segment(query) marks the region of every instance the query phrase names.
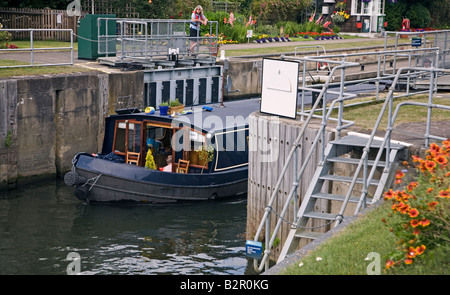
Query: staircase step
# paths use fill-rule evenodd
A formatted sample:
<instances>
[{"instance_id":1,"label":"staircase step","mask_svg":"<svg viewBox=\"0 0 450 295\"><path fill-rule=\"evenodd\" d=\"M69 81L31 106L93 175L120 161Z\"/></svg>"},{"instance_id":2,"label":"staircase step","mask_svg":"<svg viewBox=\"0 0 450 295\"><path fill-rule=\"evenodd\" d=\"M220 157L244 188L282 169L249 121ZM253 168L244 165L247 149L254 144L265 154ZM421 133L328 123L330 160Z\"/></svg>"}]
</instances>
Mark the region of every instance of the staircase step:
<instances>
[{"instance_id":1,"label":"staircase step","mask_svg":"<svg viewBox=\"0 0 450 295\"><path fill-rule=\"evenodd\" d=\"M303 217L313 218L322 219L331 220L335 220L336 218L336 214L323 213L319 212L311 211L309 212L305 212L303 215Z\"/></svg>"},{"instance_id":2,"label":"staircase step","mask_svg":"<svg viewBox=\"0 0 450 295\"><path fill-rule=\"evenodd\" d=\"M367 146L368 138L360 136L350 135L349 135L337 140L331 142L331 143L340 145L353 146L363 147ZM382 142L383 141L374 139L371 144L370 148L380 148ZM400 144L393 143L391 142L390 148L393 149L397 149L399 150L405 148L405 146Z\"/></svg>"},{"instance_id":3,"label":"staircase step","mask_svg":"<svg viewBox=\"0 0 450 295\"><path fill-rule=\"evenodd\" d=\"M336 201L344 201L345 197L344 195L331 194L325 193L317 193L310 196L313 198L320 199L324 199ZM359 198L357 197L350 197L349 202L357 203L359 200Z\"/></svg>"},{"instance_id":4,"label":"staircase step","mask_svg":"<svg viewBox=\"0 0 450 295\"><path fill-rule=\"evenodd\" d=\"M328 158L327 161L336 163L340 163L357 164L355 165L359 164L360 160L361 159L353 158L334 157L330 158ZM377 166L377 167L381 167L385 166L385 162L383 161L378 161ZM368 163L369 166L373 166L374 162L373 160L369 160Z\"/></svg>"},{"instance_id":5,"label":"staircase step","mask_svg":"<svg viewBox=\"0 0 450 295\"><path fill-rule=\"evenodd\" d=\"M347 182L352 182L353 177L342 176L338 175L326 175L319 177L319 179L326 180L336 181ZM378 185L379 181L380 180L374 180L373 178L369 184L370 185ZM356 183L364 183L362 178L357 178Z\"/></svg>"},{"instance_id":6,"label":"staircase step","mask_svg":"<svg viewBox=\"0 0 450 295\"><path fill-rule=\"evenodd\" d=\"M295 237L300 238L302 238L313 239L313 240L318 238L324 234L320 232L302 231L300 231L295 234Z\"/></svg>"}]
</instances>

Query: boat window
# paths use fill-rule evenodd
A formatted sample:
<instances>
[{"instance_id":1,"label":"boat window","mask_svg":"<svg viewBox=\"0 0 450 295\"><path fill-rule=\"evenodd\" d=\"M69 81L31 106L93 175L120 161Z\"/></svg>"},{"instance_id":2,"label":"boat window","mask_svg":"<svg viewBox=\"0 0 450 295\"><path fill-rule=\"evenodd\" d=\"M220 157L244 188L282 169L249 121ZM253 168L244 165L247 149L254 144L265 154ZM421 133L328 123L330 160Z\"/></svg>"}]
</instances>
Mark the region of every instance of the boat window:
<instances>
[{"instance_id":1,"label":"boat window","mask_svg":"<svg viewBox=\"0 0 450 295\"><path fill-rule=\"evenodd\" d=\"M114 144L113 148L114 152L121 154L125 154L126 151L139 153L141 149L141 125L137 122L121 121L117 123L115 133Z\"/></svg>"},{"instance_id":2,"label":"boat window","mask_svg":"<svg viewBox=\"0 0 450 295\"><path fill-rule=\"evenodd\" d=\"M141 133L141 124L129 123L128 126L128 150L129 152L133 152L140 153Z\"/></svg>"},{"instance_id":3,"label":"boat window","mask_svg":"<svg viewBox=\"0 0 450 295\"><path fill-rule=\"evenodd\" d=\"M206 146L206 137L202 133L191 130L189 134L190 142L190 149L189 156L190 166L192 167L199 166L195 168L202 169L208 169L208 166L204 159L201 158L201 156L202 150L210 152L214 152L212 146Z\"/></svg>"},{"instance_id":4,"label":"boat window","mask_svg":"<svg viewBox=\"0 0 450 295\"><path fill-rule=\"evenodd\" d=\"M145 128L146 142L146 147L145 156L150 149L156 165L156 169L162 168L167 166L167 157L172 154L172 149L171 140L174 129L161 126L152 125L148 123Z\"/></svg>"},{"instance_id":5,"label":"boat window","mask_svg":"<svg viewBox=\"0 0 450 295\"><path fill-rule=\"evenodd\" d=\"M126 123L124 122L119 122L116 129L115 136L113 151L125 153L126 149L125 147L126 129Z\"/></svg>"}]
</instances>

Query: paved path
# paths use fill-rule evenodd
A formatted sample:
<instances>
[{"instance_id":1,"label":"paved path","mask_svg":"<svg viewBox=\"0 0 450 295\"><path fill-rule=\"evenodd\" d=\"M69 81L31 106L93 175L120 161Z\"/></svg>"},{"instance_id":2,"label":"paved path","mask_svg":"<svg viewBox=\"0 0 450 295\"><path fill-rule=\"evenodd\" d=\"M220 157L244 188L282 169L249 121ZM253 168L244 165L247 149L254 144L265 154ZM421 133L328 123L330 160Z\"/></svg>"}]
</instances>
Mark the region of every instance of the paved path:
<instances>
[{"instance_id":1,"label":"paved path","mask_svg":"<svg viewBox=\"0 0 450 295\"><path fill-rule=\"evenodd\" d=\"M309 41L301 41L283 42L259 43L251 43L231 44L227 44L221 45L220 49L226 50L245 49L257 48L268 47L278 47L289 46L312 45L323 45L327 44L350 43L361 43L365 41L381 41L385 39L380 37L376 37L372 38L366 38L344 39L331 40Z\"/></svg>"}]
</instances>

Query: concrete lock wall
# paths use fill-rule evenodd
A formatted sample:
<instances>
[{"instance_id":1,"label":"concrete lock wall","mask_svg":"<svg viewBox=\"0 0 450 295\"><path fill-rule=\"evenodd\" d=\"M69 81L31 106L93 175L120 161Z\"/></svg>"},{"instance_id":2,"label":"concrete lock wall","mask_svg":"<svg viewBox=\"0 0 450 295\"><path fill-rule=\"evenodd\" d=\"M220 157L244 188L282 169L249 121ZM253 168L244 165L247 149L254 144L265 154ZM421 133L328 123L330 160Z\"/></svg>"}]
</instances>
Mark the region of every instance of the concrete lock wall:
<instances>
[{"instance_id":1,"label":"concrete lock wall","mask_svg":"<svg viewBox=\"0 0 450 295\"><path fill-rule=\"evenodd\" d=\"M254 112L249 117L249 167L248 186L246 239L253 240L266 208L273 193L279 176L285 164L286 158L291 150L295 141L303 126L303 122L295 120L264 115L259 112ZM272 207L275 212L280 214L290 192L294 179L294 161L291 162L282 183L276 194L276 199ZM297 159L298 169L302 166L317 134L321 126L319 121L309 125L306 129L301 141ZM297 192L299 199L299 206L303 197L321 159L320 149L315 149L302 177ZM282 248L286 237L290 229L290 224L284 221L277 236L280 242L272 249L271 259L276 260ZM332 205L326 199L316 203L316 211L330 212ZM325 132L325 146L337 136L335 129L327 128ZM271 216L271 233L277 222L277 216L272 211ZM289 210L284 218L292 223L294 216L294 210ZM311 220L307 226L319 226L324 221L318 220ZM322 189L328 192L330 188L327 180ZM260 238L264 238L264 231Z\"/></svg>"},{"instance_id":2,"label":"concrete lock wall","mask_svg":"<svg viewBox=\"0 0 450 295\"><path fill-rule=\"evenodd\" d=\"M95 153L101 151L104 128L104 117L114 112L117 96L131 96L135 105L143 106L143 72L137 72L110 74L95 72L88 73L35 76L4 80L0 81L0 189L16 187L17 182L35 176L61 175L71 168L71 161L74 155L79 152L90 152Z\"/></svg>"}]
</instances>

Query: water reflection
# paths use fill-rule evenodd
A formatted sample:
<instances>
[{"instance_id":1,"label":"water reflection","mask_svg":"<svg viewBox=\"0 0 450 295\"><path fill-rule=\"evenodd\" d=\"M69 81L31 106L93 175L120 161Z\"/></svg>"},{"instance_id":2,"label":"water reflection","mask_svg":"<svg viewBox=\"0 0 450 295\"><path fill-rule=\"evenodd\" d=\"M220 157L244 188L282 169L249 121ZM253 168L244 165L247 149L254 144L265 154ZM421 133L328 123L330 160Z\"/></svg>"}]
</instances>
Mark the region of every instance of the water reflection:
<instances>
[{"instance_id":1,"label":"water reflection","mask_svg":"<svg viewBox=\"0 0 450 295\"><path fill-rule=\"evenodd\" d=\"M0 195L0 274L65 274L68 264L67 255L71 252L77 252L81 258L81 274L246 274L248 266L245 252L246 199L189 204L165 205L143 205L129 204L113 205L81 203L73 197L71 189L58 180L30 186Z\"/></svg>"}]
</instances>

